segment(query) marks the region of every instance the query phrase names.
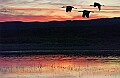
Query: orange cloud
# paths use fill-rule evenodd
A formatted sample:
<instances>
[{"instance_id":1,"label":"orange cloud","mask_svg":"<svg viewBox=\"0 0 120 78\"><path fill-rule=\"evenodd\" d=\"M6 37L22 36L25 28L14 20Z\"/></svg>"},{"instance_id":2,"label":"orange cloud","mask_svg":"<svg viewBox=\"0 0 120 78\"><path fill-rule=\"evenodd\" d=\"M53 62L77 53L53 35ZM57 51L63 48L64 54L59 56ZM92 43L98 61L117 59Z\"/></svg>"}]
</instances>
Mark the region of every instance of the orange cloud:
<instances>
[{"instance_id":1,"label":"orange cloud","mask_svg":"<svg viewBox=\"0 0 120 78\"><path fill-rule=\"evenodd\" d=\"M74 10L70 13L66 13L65 10L65 8L61 9L63 8L54 9L56 8L47 9L49 8L27 8L15 7L11 7L7 8L10 9L10 12L2 13L0 13L1 14L0 17L0 22L9 21L20 21L27 22L31 22L35 21L42 22L55 21L53 20L58 21L73 20L89 20L93 19L106 18L110 18L119 16L119 7L116 7L104 6L100 12L95 10L97 10L97 8L91 7L86 7L86 10L87 9L93 11L95 11L95 13L91 13L90 18L82 18L82 13L78 13L79 10L84 10L85 8L81 8L76 10L72 9Z\"/></svg>"},{"instance_id":2,"label":"orange cloud","mask_svg":"<svg viewBox=\"0 0 120 78\"><path fill-rule=\"evenodd\" d=\"M99 16L93 15L89 18L83 18L81 15L81 13L79 16L75 16L63 15L64 16L60 15L54 14L53 15L45 16L32 16L22 15L24 16L19 15L15 16L17 15L1 15L0 18L0 22L9 21L18 21L27 22L31 22L35 21L42 22L55 21L59 21L72 20L88 20L102 18L108 18L105 16Z\"/></svg>"}]
</instances>

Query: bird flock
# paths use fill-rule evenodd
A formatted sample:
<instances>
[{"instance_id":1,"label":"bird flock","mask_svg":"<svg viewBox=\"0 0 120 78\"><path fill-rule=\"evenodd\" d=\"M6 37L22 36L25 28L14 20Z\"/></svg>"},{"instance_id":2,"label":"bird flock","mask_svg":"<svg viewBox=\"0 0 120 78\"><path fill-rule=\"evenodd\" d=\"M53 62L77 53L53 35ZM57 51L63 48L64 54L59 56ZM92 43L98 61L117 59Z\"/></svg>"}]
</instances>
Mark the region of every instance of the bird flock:
<instances>
[{"instance_id":1,"label":"bird flock","mask_svg":"<svg viewBox=\"0 0 120 78\"><path fill-rule=\"evenodd\" d=\"M84 11L77 11L79 12L83 12L82 17L87 17L88 19L91 12L94 13L94 11L82 10ZM64 6L61 8L66 8L66 12L71 12L73 8L74 9L78 9L72 6ZM94 2L94 5L89 5L91 6L98 7L99 11L101 10L101 6L105 6L100 4L101 3Z\"/></svg>"},{"instance_id":2,"label":"bird flock","mask_svg":"<svg viewBox=\"0 0 120 78\"><path fill-rule=\"evenodd\" d=\"M84 10L82 11L77 11L79 12L83 12L82 17L86 18L84 17L87 17L88 19L91 12L94 13L94 11ZM79 9L72 6L64 6L60 8L66 8L66 12L72 12L72 9ZM101 3L94 2L94 4L89 6L98 7L99 11L101 10L101 6L105 6L100 4ZM10 11L4 8L0 10L0 12L8 12Z\"/></svg>"}]
</instances>

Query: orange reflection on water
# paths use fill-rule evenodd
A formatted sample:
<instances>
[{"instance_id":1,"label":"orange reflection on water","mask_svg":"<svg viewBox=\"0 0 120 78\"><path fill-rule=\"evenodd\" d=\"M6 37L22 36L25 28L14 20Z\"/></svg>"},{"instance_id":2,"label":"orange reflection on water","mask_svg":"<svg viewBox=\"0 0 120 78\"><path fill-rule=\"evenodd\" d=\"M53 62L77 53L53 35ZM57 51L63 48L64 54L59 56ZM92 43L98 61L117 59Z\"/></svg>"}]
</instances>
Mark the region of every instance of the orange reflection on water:
<instances>
[{"instance_id":1,"label":"orange reflection on water","mask_svg":"<svg viewBox=\"0 0 120 78\"><path fill-rule=\"evenodd\" d=\"M48 77L55 78L57 75L57 77L61 77L62 75L62 78L73 77L73 78L80 77L85 77L90 78L94 76L96 78L101 77L99 76L104 76L105 78L109 78L107 77L112 76L112 78L117 78L119 76L120 72L120 58L118 57L93 57L81 56L77 56L59 55L36 55L32 56L7 56L5 57L1 56L0 59L0 76L2 76L2 78L6 78L6 74L10 76L8 78L12 77L13 78L17 78L19 75L19 78L25 78L22 76L25 76L31 78L39 78L43 77L50 78ZM34 76L35 77L30 77L30 75Z\"/></svg>"}]
</instances>

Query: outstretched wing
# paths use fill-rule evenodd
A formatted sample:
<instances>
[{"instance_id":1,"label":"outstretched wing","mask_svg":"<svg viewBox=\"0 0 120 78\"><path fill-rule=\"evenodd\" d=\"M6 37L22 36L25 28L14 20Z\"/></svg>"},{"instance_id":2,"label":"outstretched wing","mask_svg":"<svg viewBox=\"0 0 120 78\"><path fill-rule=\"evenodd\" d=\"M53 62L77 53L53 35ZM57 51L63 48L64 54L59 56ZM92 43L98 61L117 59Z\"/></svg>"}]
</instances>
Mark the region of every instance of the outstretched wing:
<instances>
[{"instance_id":1,"label":"outstretched wing","mask_svg":"<svg viewBox=\"0 0 120 78\"><path fill-rule=\"evenodd\" d=\"M89 13L86 13L86 17L89 18Z\"/></svg>"},{"instance_id":2,"label":"outstretched wing","mask_svg":"<svg viewBox=\"0 0 120 78\"><path fill-rule=\"evenodd\" d=\"M101 10L101 6L98 6L99 12Z\"/></svg>"},{"instance_id":3,"label":"outstretched wing","mask_svg":"<svg viewBox=\"0 0 120 78\"><path fill-rule=\"evenodd\" d=\"M84 11L82 17L85 17L86 13L85 15Z\"/></svg>"}]
</instances>

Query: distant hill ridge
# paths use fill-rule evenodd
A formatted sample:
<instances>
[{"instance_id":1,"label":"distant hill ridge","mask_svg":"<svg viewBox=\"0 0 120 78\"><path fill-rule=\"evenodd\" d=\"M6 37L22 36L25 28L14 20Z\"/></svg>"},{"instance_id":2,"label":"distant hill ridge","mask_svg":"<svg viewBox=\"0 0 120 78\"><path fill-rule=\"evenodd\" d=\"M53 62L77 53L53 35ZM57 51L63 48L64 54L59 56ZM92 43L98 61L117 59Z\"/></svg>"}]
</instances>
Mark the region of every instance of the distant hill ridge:
<instances>
[{"instance_id":1,"label":"distant hill ridge","mask_svg":"<svg viewBox=\"0 0 120 78\"><path fill-rule=\"evenodd\" d=\"M52 49L56 49L54 50L63 49L77 49L84 50L82 49L89 50L87 49L94 50L99 50L97 49L104 50L108 49L107 50L113 49L118 50L120 49L120 17L116 18L108 18L89 20L76 20L72 21L70 20L64 21L60 21L42 22L22 22L18 21L6 22L1 22L0 25L0 43L5 44L11 43L14 44L24 44L22 45L18 45L18 47L15 45L0 45L0 50L29 50L31 49L36 50L47 49L45 50ZM28 43L33 43L38 44L40 45L23 45ZM14 48L11 48L12 47Z\"/></svg>"},{"instance_id":2,"label":"distant hill ridge","mask_svg":"<svg viewBox=\"0 0 120 78\"><path fill-rule=\"evenodd\" d=\"M117 18L104 18L100 19L86 20L76 20L70 21L72 20L62 21L57 21L43 22L28 22L14 21L4 22L0 22L0 30L6 30L9 29L7 30L12 29L23 29L34 28L38 28L53 27L61 27L72 26L76 27L74 26L104 26L102 25L107 26L114 26L118 25L116 26L120 25L120 17L115 17Z\"/></svg>"}]
</instances>

